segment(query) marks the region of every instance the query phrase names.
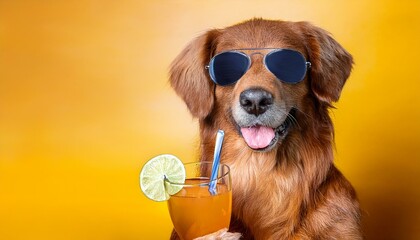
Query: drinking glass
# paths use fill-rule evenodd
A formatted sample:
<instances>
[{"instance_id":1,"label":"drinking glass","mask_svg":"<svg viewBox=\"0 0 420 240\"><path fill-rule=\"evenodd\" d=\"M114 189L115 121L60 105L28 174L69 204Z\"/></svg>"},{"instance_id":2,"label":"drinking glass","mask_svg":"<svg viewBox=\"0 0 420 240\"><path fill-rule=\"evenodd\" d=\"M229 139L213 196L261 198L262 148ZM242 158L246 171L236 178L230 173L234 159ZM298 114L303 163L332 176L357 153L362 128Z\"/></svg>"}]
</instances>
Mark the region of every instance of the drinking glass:
<instances>
[{"instance_id":1,"label":"drinking glass","mask_svg":"<svg viewBox=\"0 0 420 240\"><path fill-rule=\"evenodd\" d=\"M171 182L165 178L165 187L171 186L181 188L181 190L175 194L171 195L168 201L168 206L170 214L175 230L181 239L185 240L189 240L209 234L213 233L225 228L229 228L232 206L232 198L230 168L224 164L220 164L216 180L216 193L211 193L209 190L212 162L195 162L185 164L184 165L186 172L186 179L184 184Z\"/></svg>"}]
</instances>

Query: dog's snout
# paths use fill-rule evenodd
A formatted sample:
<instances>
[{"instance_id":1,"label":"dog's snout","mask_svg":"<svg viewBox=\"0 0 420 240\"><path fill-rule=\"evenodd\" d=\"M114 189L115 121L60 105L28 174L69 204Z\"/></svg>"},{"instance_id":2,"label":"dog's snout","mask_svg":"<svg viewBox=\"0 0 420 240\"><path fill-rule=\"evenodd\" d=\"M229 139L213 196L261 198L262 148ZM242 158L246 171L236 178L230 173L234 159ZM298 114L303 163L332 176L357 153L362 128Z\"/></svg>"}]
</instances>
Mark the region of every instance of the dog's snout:
<instances>
[{"instance_id":1,"label":"dog's snout","mask_svg":"<svg viewBox=\"0 0 420 240\"><path fill-rule=\"evenodd\" d=\"M273 103L273 98L272 94L262 89L250 89L243 91L240 95L240 104L244 110L250 114L257 116L264 113Z\"/></svg>"}]
</instances>

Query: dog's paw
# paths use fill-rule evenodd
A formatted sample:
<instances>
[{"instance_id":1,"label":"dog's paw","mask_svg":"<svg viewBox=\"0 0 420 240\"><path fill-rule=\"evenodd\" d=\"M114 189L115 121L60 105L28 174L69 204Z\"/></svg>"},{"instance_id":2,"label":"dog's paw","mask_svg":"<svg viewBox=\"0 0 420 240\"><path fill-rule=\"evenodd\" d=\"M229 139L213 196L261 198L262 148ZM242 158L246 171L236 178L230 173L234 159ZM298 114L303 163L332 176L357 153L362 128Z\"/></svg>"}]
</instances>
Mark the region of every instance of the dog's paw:
<instances>
[{"instance_id":1,"label":"dog's paw","mask_svg":"<svg viewBox=\"0 0 420 240\"><path fill-rule=\"evenodd\" d=\"M241 234L239 233L232 233L227 231L229 230L225 228L218 231L208 235L197 238L194 240L237 240L241 238Z\"/></svg>"}]
</instances>

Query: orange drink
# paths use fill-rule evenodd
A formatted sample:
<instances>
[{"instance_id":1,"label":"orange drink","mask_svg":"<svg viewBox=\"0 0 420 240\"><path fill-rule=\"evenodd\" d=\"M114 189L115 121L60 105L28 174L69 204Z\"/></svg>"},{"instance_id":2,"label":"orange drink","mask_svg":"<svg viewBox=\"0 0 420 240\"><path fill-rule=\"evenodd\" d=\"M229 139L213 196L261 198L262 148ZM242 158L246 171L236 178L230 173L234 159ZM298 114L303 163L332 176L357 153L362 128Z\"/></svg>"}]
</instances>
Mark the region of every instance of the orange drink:
<instances>
[{"instance_id":1,"label":"orange drink","mask_svg":"<svg viewBox=\"0 0 420 240\"><path fill-rule=\"evenodd\" d=\"M169 184L182 186L181 190L175 194L171 195L168 201L168 206L170 214L175 230L182 240L189 240L209 234L225 228L229 228L231 213L232 196L230 174L228 165L220 164L217 180L216 191L215 195L209 192L210 175L212 163L208 162L202 162L200 163L193 163L185 164L186 174L186 178L185 183L181 184L173 183L165 179L165 185Z\"/></svg>"}]
</instances>

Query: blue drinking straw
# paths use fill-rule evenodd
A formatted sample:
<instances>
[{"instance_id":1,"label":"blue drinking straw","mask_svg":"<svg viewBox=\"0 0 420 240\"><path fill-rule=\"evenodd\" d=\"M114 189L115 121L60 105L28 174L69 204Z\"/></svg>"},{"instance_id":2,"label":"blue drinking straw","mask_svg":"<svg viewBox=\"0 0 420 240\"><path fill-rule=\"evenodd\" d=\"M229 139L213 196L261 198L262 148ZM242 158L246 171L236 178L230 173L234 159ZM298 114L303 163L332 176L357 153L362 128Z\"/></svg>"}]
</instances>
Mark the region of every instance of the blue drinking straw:
<instances>
[{"instance_id":1,"label":"blue drinking straw","mask_svg":"<svg viewBox=\"0 0 420 240\"><path fill-rule=\"evenodd\" d=\"M213 195L217 194L216 186L217 184L217 179L218 171L220 163L220 155L224 137L224 131L222 130L218 130L216 138L215 149L211 175L209 187L209 192Z\"/></svg>"}]
</instances>

